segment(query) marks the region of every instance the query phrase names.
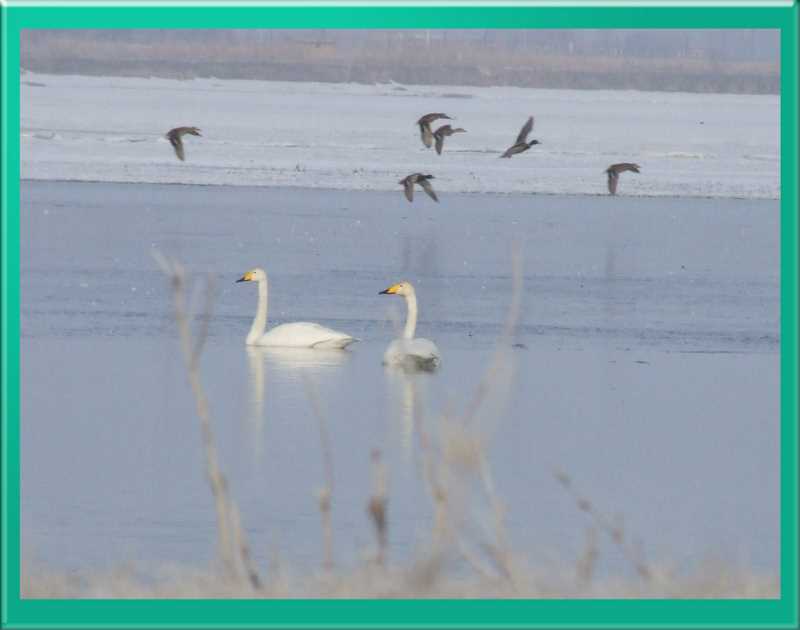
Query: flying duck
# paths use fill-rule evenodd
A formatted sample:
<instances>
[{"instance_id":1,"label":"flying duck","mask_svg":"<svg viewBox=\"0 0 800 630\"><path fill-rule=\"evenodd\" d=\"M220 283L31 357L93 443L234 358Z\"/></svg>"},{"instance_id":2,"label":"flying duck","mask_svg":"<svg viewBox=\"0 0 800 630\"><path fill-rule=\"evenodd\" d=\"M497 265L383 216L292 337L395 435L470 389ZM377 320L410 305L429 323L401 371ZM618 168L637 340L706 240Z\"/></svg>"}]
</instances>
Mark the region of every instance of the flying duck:
<instances>
[{"instance_id":1,"label":"flying duck","mask_svg":"<svg viewBox=\"0 0 800 630\"><path fill-rule=\"evenodd\" d=\"M426 175L421 173L413 173L402 179L398 183L404 186L404 193L409 202L413 202L414 188L414 184L419 184L423 189L434 201L438 202L438 198L432 186L428 180L435 178L430 174Z\"/></svg>"},{"instance_id":2,"label":"flying duck","mask_svg":"<svg viewBox=\"0 0 800 630\"><path fill-rule=\"evenodd\" d=\"M609 166L606 170L608 181L607 181L609 193L612 195L616 194L617 187L619 178L619 174L626 171L630 171L635 173L639 173L641 168L638 164L630 163L617 163Z\"/></svg>"},{"instance_id":3,"label":"flying duck","mask_svg":"<svg viewBox=\"0 0 800 630\"><path fill-rule=\"evenodd\" d=\"M183 147L182 136L187 135L201 136L200 130L196 127L176 127L167 132L166 136L173 147L177 156L181 161L185 160L184 148Z\"/></svg>"},{"instance_id":4,"label":"flying duck","mask_svg":"<svg viewBox=\"0 0 800 630\"><path fill-rule=\"evenodd\" d=\"M421 117L416 123L420 129L421 139L424 145L428 148L432 147L433 139L433 135L430 124L437 119L451 119L451 117L443 113L430 113Z\"/></svg>"},{"instance_id":5,"label":"flying duck","mask_svg":"<svg viewBox=\"0 0 800 630\"><path fill-rule=\"evenodd\" d=\"M437 154L441 155L443 147L444 138L460 132L466 132L466 130L462 128L453 129L449 124L439 127L433 134L435 141L435 147Z\"/></svg>"},{"instance_id":6,"label":"flying duck","mask_svg":"<svg viewBox=\"0 0 800 630\"><path fill-rule=\"evenodd\" d=\"M533 140L527 143L527 138L533 127L534 123L534 119L531 115L521 129L514 145L507 149L500 157L503 158L510 158L512 155L526 151L532 146L541 143L537 140Z\"/></svg>"}]
</instances>

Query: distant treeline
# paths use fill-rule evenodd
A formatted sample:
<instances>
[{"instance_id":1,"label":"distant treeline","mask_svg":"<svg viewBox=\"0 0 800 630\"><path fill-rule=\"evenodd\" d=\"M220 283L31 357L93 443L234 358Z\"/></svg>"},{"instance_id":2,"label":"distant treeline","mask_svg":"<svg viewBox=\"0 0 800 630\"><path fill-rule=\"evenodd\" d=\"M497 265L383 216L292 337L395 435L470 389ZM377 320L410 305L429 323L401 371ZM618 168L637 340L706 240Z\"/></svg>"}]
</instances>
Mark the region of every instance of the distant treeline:
<instances>
[{"instance_id":1,"label":"distant treeline","mask_svg":"<svg viewBox=\"0 0 800 630\"><path fill-rule=\"evenodd\" d=\"M779 39L777 31L757 30L624 30L504 30L444 31L218 30L31 30L24 32L21 45L21 66L35 72L184 78L207 77L272 80L372 83L394 81L401 83L560 88L623 89L706 92L778 93L780 84Z\"/></svg>"}]
</instances>

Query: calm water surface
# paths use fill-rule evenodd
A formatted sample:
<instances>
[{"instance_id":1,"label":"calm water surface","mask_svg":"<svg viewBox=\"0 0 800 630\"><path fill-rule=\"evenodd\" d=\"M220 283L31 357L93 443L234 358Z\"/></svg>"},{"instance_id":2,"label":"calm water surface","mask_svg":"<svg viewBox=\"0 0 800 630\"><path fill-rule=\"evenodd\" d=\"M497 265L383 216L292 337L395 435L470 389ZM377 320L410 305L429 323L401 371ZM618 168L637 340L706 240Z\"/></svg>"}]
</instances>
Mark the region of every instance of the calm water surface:
<instances>
[{"instance_id":1,"label":"calm water surface","mask_svg":"<svg viewBox=\"0 0 800 630\"><path fill-rule=\"evenodd\" d=\"M334 467L334 533L337 562L353 565L374 543L364 507L371 490L370 451L380 448L389 467L391 558L409 560L431 530L431 507L420 472L419 426L409 410L416 405L432 433L441 412L464 412L493 354L511 299L511 243L518 240L524 255L523 310L508 365L514 368L507 398L495 387L482 418L494 428L489 452L497 492L507 504L511 541L535 563L574 566L590 522L552 477L561 468L601 510L621 518L652 560L684 569L710 557L777 572L779 560L779 209L775 201L536 196L448 195L437 205L422 196L411 206L397 193L184 186L22 182L22 551L32 560L72 570L112 567L131 562L144 568L176 563L205 567L215 556L215 523L196 414L179 349L167 283L150 255L153 249L180 258L196 277L213 276L215 305L201 366L223 464L257 560L264 565L277 555L301 571L317 567L323 555L315 492L326 483L319 425L307 393L309 382L325 412ZM309 319L350 333L363 340L346 353L247 349L243 342L256 307L256 287L233 282L254 265L270 273L270 323ZM420 303L418 334L437 341L444 363L437 374L406 375L383 370L380 356L405 316L402 300L377 292L404 278L415 282ZM601 542L601 570L613 573L630 571L612 544ZM477 521L489 514L476 500Z\"/></svg>"}]
</instances>

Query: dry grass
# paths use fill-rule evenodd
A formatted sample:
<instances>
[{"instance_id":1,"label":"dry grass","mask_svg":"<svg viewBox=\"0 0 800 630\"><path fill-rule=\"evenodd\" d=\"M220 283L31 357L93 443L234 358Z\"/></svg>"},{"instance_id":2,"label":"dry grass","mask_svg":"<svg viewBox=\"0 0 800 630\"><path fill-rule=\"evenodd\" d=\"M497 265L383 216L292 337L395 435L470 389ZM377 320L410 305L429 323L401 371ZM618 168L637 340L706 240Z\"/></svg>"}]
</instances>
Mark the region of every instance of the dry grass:
<instances>
[{"instance_id":1,"label":"dry grass","mask_svg":"<svg viewBox=\"0 0 800 630\"><path fill-rule=\"evenodd\" d=\"M461 411L450 409L431 420L419 405L412 405L413 423L418 442L420 474L434 508L428 539L403 564L391 565L387 553L391 529L388 471L379 451L372 452L372 492L365 498L366 514L375 532L375 553L352 569L334 569L331 515L334 495L333 460L324 411L311 381L305 381L308 398L319 424L325 483L317 493L323 541L323 557L319 574L294 576L278 563L271 563L271 572L261 575L251 558L240 516L218 459L209 410L198 367L212 310L210 281L205 282L205 306L199 317L193 317L187 301L189 283L182 265L157 254L157 261L172 285L175 318L205 448L206 473L215 502L218 528L219 566L206 571L171 567L144 577L131 566L110 573L62 574L27 563L22 566L21 596L28 598L563 598L771 598L780 596L779 578L707 561L689 573L651 564L645 558L642 544L578 490L574 481L566 472L556 471L555 479L590 521L584 552L573 562L557 567L529 567L523 554L513 548L504 522L508 509L494 483L486 451L500 419L513 377L513 357L510 350L519 316L522 291L522 264L516 248L513 253L512 298L507 320L493 356L467 407ZM595 573L604 535L629 562L633 577L597 579ZM191 322L198 321L198 330L193 334ZM453 564L465 567L454 575Z\"/></svg>"},{"instance_id":2,"label":"dry grass","mask_svg":"<svg viewBox=\"0 0 800 630\"><path fill-rule=\"evenodd\" d=\"M266 576L258 588L249 588L216 572L191 571L187 569L165 569L158 575L142 579L134 569L129 568L107 573L66 574L29 566L22 566L22 596L26 598L143 599L254 599L334 598L385 599L465 598L474 599L517 598L528 599L649 598L703 599L738 598L749 599L780 597L780 584L775 577L708 564L687 575L679 576L665 569L654 571L654 578L646 583L636 580L609 578L584 584L575 580L573 571L541 570L526 569L515 571L513 584L506 579L475 575L459 578L443 574L434 557L430 556L413 562L410 567L381 567L371 562L353 570L321 573L313 576L293 577L284 575Z\"/></svg>"},{"instance_id":3,"label":"dry grass","mask_svg":"<svg viewBox=\"0 0 800 630\"><path fill-rule=\"evenodd\" d=\"M210 417L209 406L199 373L199 362L207 336L208 324L212 314L213 301L212 280L208 277L205 288L205 306L200 319L200 330L194 336L191 329L192 314L187 304L187 278L183 266L178 262L165 258L156 252L153 256L171 283L174 303L174 313L189 380L195 400L206 457L206 472L215 502L218 531L219 555L226 578L235 583L244 583L256 589L261 583L252 561L238 508L229 493L227 480L221 469Z\"/></svg>"}]
</instances>

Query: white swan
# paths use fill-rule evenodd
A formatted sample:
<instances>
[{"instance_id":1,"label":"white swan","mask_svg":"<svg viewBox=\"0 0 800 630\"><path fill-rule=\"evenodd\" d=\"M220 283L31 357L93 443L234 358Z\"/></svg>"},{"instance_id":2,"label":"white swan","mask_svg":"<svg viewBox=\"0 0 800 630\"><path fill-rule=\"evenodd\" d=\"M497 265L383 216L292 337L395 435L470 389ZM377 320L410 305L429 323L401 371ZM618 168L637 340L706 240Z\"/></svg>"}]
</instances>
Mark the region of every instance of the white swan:
<instances>
[{"instance_id":1,"label":"white swan","mask_svg":"<svg viewBox=\"0 0 800 630\"><path fill-rule=\"evenodd\" d=\"M404 295L407 305L407 318L402 337L391 342L384 355L383 363L389 365L402 365L425 369L435 369L440 363L441 359L439 350L433 342L427 339L414 337L416 327L418 311L416 295L413 285L406 281L391 286L378 294Z\"/></svg>"},{"instance_id":2,"label":"white swan","mask_svg":"<svg viewBox=\"0 0 800 630\"><path fill-rule=\"evenodd\" d=\"M358 340L351 336L331 329L315 323L302 322L283 324L266 331L268 294L268 281L266 272L260 268L256 268L245 273L237 282L258 282L259 297L256 315L246 340L246 345L282 347L311 348L343 348Z\"/></svg>"}]
</instances>

